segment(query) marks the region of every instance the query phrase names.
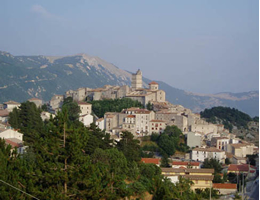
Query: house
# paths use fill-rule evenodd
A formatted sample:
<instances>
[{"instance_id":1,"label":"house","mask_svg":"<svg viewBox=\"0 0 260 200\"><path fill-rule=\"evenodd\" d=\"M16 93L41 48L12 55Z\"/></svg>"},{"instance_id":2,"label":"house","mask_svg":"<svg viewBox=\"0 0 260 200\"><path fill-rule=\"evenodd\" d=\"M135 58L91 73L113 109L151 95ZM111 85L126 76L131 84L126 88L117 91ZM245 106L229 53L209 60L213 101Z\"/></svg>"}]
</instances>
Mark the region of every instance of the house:
<instances>
[{"instance_id":1,"label":"house","mask_svg":"<svg viewBox=\"0 0 260 200\"><path fill-rule=\"evenodd\" d=\"M82 115L79 117L79 121L83 123L85 125L83 126L89 127L92 122L93 124L93 116L90 114L84 114L86 115Z\"/></svg>"},{"instance_id":2,"label":"house","mask_svg":"<svg viewBox=\"0 0 260 200\"><path fill-rule=\"evenodd\" d=\"M55 111L59 109L62 105L64 100L64 96L62 95L55 95L51 98L50 103L51 109Z\"/></svg>"},{"instance_id":3,"label":"house","mask_svg":"<svg viewBox=\"0 0 260 200\"><path fill-rule=\"evenodd\" d=\"M19 108L21 104L17 102L13 101L7 101L9 102L5 102L4 105L4 109L5 109L9 112L10 112L15 108Z\"/></svg>"},{"instance_id":4,"label":"house","mask_svg":"<svg viewBox=\"0 0 260 200\"><path fill-rule=\"evenodd\" d=\"M154 164L158 166L159 168L160 164L160 158L143 158L142 157L141 162L148 164Z\"/></svg>"},{"instance_id":5,"label":"house","mask_svg":"<svg viewBox=\"0 0 260 200\"><path fill-rule=\"evenodd\" d=\"M9 111L7 110L0 110L0 122L6 123L8 121L9 115Z\"/></svg>"},{"instance_id":6,"label":"house","mask_svg":"<svg viewBox=\"0 0 260 200\"><path fill-rule=\"evenodd\" d=\"M47 112L43 111L42 113L41 111L41 117L43 121L48 120L51 118L51 115L54 119L55 115L54 114Z\"/></svg>"},{"instance_id":7,"label":"house","mask_svg":"<svg viewBox=\"0 0 260 200\"><path fill-rule=\"evenodd\" d=\"M177 161L173 161L172 164L172 168L189 168L198 169L200 168L201 164L200 162L187 162Z\"/></svg>"},{"instance_id":8,"label":"house","mask_svg":"<svg viewBox=\"0 0 260 200\"><path fill-rule=\"evenodd\" d=\"M204 161L206 158L211 159L211 158L219 160L221 163L225 163L226 156L225 151L223 151L213 147L209 147L211 148L196 148L192 150L191 155L191 159L197 161L204 162Z\"/></svg>"},{"instance_id":9,"label":"house","mask_svg":"<svg viewBox=\"0 0 260 200\"><path fill-rule=\"evenodd\" d=\"M231 140L227 137L213 137L211 140L211 145L212 147L216 147L218 149L222 150L227 151L227 145L229 144L229 140Z\"/></svg>"},{"instance_id":10,"label":"house","mask_svg":"<svg viewBox=\"0 0 260 200\"><path fill-rule=\"evenodd\" d=\"M104 130L105 128L104 124L105 126L104 122L104 118L100 118L96 120L96 127L97 125L99 129Z\"/></svg>"},{"instance_id":11,"label":"house","mask_svg":"<svg viewBox=\"0 0 260 200\"><path fill-rule=\"evenodd\" d=\"M156 133L159 134L163 133L163 132L166 127L166 121L160 120L151 120L150 123L150 131L148 132L152 133Z\"/></svg>"},{"instance_id":12,"label":"house","mask_svg":"<svg viewBox=\"0 0 260 200\"><path fill-rule=\"evenodd\" d=\"M219 194L224 195L235 193L237 192L237 184L227 183L213 183L213 189L218 190Z\"/></svg>"},{"instance_id":13,"label":"house","mask_svg":"<svg viewBox=\"0 0 260 200\"><path fill-rule=\"evenodd\" d=\"M17 149L17 153L22 154L24 153L26 148L28 147L24 146L22 141L14 138L10 138L8 139L3 139L5 140L5 144L8 145L10 145L12 149L11 151L13 151L16 147Z\"/></svg>"},{"instance_id":14,"label":"house","mask_svg":"<svg viewBox=\"0 0 260 200\"><path fill-rule=\"evenodd\" d=\"M135 135L151 134L150 129L150 121L154 119L154 112L146 109L142 109L135 107L131 107L133 108L123 109L122 111L119 115L119 126L121 122L121 119L123 119L122 126L123 128L128 130L132 132ZM163 126L161 122L161 124L161 129Z\"/></svg>"},{"instance_id":15,"label":"house","mask_svg":"<svg viewBox=\"0 0 260 200\"><path fill-rule=\"evenodd\" d=\"M180 169L174 168L161 168L162 172L162 175L166 176L168 178L174 183L178 182L180 176L184 178L189 179L195 184L191 186L191 188L192 190L199 189L211 188L212 186L212 181L214 177L214 169L203 169L179 168Z\"/></svg>"},{"instance_id":16,"label":"house","mask_svg":"<svg viewBox=\"0 0 260 200\"><path fill-rule=\"evenodd\" d=\"M231 160L232 164L246 164L247 160L246 158L242 157L238 157L234 155L233 156Z\"/></svg>"},{"instance_id":17,"label":"house","mask_svg":"<svg viewBox=\"0 0 260 200\"><path fill-rule=\"evenodd\" d=\"M255 173L256 169L254 166L247 164L230 164L228 168L228 173L234 173L239 174L244 173L248 174L251 173Z\"/></svg>"},{"instance_id":18,"label":"house","mask_svg":"<svg viewBox=\"0 0 260 200\"><path fill-rule=\"evenodd\" d=\"M79 107L80 107L81 112L80 115L84 115L91 114L92 110L92 104L85 102L77 102Z\"/></svg>"},{"instance_id":19,"label":"house","mask_svg":"<svg viewBox=\"0 0 260 200\"><path fill-rule=\"evenodd\" d=\"M36 103L35 104L38 108L42 106L43 104L42 100L37 98L32 98L27 100L30 102Z\"/></svg>"},{"instance_id":20,"label":"house","mask_svg":"<svg viewBox=\"0 0 260 200\"><path fill-rule=\"evenodd\" d=\"M114 128L118 127L118 113L114 112L108 112L104 114L104 122L106 131L110 131Z\"/></svg>"},{"instance_id":21,"label":"house","mask_svg":"<svg viewBox=\"0 0 260 200\"><path fill-rule=\"evenodd\" d=\"M244 142L245 143L229 144L227 147L227 152L231 153L236 156L239 157L246 157L246 155L253 155L254 153L254 147L256 147L252 144Z\"/></svg>"},{"instance_id":22,"label":"house","mask_svg":"<svg viewBox=\"0 0 260 200\"><path fill-rule=\"evenodd\" d=\"M23 141L23 134L18 132L19 131L16 131L12 129L6 129L6 130L0 133L0 138L7 139L13 138L17 139L21 141Z\"/></svg>"},{"instance_id":23,"label":"house","mask_svg":"<svg viewBox=\"0 0 260 200\"><path fill-rule=\"evenodd\" d=\"M202 143L201 141L202 137L201 139L201 134L190 132L188 132L187 135L187 144L190 148L195 147L201 147L201 143Z\"/></svg>"}]
</instances>

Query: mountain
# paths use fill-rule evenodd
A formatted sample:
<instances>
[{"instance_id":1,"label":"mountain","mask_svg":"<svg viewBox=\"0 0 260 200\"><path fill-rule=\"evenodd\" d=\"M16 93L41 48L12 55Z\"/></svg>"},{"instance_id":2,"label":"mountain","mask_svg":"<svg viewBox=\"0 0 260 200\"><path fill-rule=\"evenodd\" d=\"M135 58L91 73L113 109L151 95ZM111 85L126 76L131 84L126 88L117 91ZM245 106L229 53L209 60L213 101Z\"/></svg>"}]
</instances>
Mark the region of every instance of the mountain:
<instances>
[{"instance_id":1,"label":"mountain","mask_svg":"<svg viewBox=\"0 0 260 200\"><path fill-rule=\"evenodd\" d=\"M82 87L87 87L91 88L102 87L105 85L131 85L131 73L123 70L97 57L89 56L85 54L80 54L69 56L61 56L57 57L51 56L14 56L7 52L0 51L0 102L11 100L22 102L33 97L37 97L47 101L55 94L63 94L68 90L73 90ZM158 81L160 89L166 90L166 96L167 100L174 104L179 104L191 109L195 112L199 112L202 110L216 106L224 106L236 108L252 116L259 116L259 96L258 91L239 93L200 94L188 92L173 87L161 81ZM151 80L143 77L145 87Z\"/></svg>"}]
</instances>

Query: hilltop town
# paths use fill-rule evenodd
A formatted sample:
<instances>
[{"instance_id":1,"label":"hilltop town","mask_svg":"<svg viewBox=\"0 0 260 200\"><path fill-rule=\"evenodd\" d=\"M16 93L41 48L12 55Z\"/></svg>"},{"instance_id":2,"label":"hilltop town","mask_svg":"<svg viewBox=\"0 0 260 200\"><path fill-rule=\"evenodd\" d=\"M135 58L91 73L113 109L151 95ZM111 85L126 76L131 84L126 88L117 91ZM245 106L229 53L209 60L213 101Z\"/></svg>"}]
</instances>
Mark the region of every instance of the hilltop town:
<instances>
[{"instance_id":1,"label":"hilltop town","mask_svg":"<svg viewBox=\"0 0 260 200\"><path fill-rule=\"evenodd\" d=\"M124 132L127 131L132 133L134 137L142 142L144 138L155 134L159 135L164 133L165 129L170 126L176 126L185 136L186 145L190 148L190 152L179 152L170 157L169 168L161 168L163 175L169 178L174 183L178 182L180 175L194 181L193 189L203 189L212 187L224 194L233 193L237 191L237 185L230 183L223 183L213 184L214 174L214 169L201 169L202 164L207 159L216 159L220 163L224 165L230 163L225 167L226 173L245 173L251 179L257 176L258 163L256 168L248 163L248 156L258 155L259 151L258 147L253 144L236 137L236 135L230 133L228 129L225 129L223 124L217 124L209 123L198 114L180 105L176 105L172 104L166 100L167 95L165 91L161 90L158 83L154 81L150 82L148 88L143 88L142 73L139 69L132 77L131 87L126 85L122 86L116 86L106 85L101 88L80 88L76 90L69 90L64 94L54 95L46 105L46 110L41 112L41 117L43 121L55 117L61 108L65 99L70 98L77 103L80 109L79 117L79 121L83 123L87 128L94 124L101 130L109 134L112 139L119 142ZM25 152L27 147L23 142L23 134L18 130L14 130L8 123L9 114L15 108L19 109L21 103L11 101L0 104L0 138L5 139L6 144L10 144L14 149L16 146L21 154ZM99 118L93 111L91 102L108 99L122 99L127 98L140 102L143 107L131 107L123 109L119 112L106 112L103 117ZM159 155L155 155L154 158L142 158L142 162L147 163L152 163L160 166L163 158ZM43 106L43 100L36 98L28 99L40 108ZM258 126L257 121L255 125Z\"/></svg>"}]
</instances>

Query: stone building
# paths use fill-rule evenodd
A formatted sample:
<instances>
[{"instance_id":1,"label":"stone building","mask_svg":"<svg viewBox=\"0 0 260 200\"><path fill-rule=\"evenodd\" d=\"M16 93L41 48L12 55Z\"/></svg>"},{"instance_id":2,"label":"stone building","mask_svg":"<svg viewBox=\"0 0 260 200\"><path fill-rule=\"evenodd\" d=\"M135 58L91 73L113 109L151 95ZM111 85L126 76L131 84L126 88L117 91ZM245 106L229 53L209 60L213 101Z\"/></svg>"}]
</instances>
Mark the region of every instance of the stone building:
<instances>
[{"instance_id":1,"label":"stone building","mask_svg":"<svg viewBox=\"0 0 260 200\"><path fill-rule=\"evenodd\" d=\"M202 141L201 141L202 139L200 134L191 132L188 132L187 135L187 144L190 148L195 147L201 147Z\"/></svg>"},{"instance_id":2,"label":"stone building","mask_svg":"<svg viewBox=\"0 0 260 200\"><path fill-rule=\"evenodd\" d=\"M80 115L80 116L84 115L91 114L92 110L92 104L85 102L77 102L79 107L80 107L81 112Z\"/></svg>"},{"instance_id":3,"label":"stone building","mask_svg":"<svg viewBox=\"0 0 260 200\"><path fill-rule=\"evenodd\" d=\"M61 108L62 105L64 100L64 96L62 95L55 95L51 98L50 102L50 106L52 110L56 111L60 108Z\"/></svg>"},{"instance_id":4,"label":"stone building","mask_svg":"<svg viewBox=\"0 0 260 200\"><path fill-rule=\"evenodd\" d=\"M30 102L36 103L34 104L38 107L41 107L43 105L43 101L40 99L36 98L32 98L27 100Z\"/></svg>"},{"instance_id":5,"label":"stone building","mask_svg":"<svg viewBox=\"0 0 260 200\"><path fill-rule=\"evenodd\" d=\"M142 84L143 86L142 81L142 73L140 69L138 69L138 71L134 74L132 74L132 81L131 86L132 84L132 90L135 90L143 87Z\"/></svg>"},{"instance_id":6,"label":"stone building","mask_svg":"<svg viewBox=\"0 0 260 200\"><path fill-rule=\"evenodd\" d=\"M15 108L19 108L21 104L17 102L13 101L9 101L4 103L3 102L4 108L5 109L9 112L10 112Z\"/></svg>"},{"instance_id":7,"label":"stone building","mask_svg":"<svg viewBox=\"0 0 260 200\"><path fill-rule=\"evenodd\" d=\"M205 162L203 161L207 158L209 159L211 158L219 160L221 163L225 163L226 156L225 151L223 151L213 147L209 147L211 148L196 148L192 150L191 155L191 159L196 161Z\"/></svg>"}]
</instances>

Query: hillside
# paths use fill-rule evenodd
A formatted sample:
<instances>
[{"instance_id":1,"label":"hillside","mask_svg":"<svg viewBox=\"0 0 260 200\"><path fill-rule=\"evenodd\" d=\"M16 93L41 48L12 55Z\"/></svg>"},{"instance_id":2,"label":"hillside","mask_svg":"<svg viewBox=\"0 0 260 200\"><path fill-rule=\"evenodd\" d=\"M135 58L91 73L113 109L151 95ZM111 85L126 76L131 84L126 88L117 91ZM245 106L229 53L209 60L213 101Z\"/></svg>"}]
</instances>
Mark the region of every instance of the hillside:
<instances>
[{"instance_id":1,"label":"hillside","mask_svg":"<svg viewBox=\"0 0 260 200\"><path fill-rule=\"evenodd\" d=\"M206 119L206 121L216 124L223 124L227 130L228 129L230 130L229 131L235 134L239 137L248 141L255 142L258 146L259 130L259 118L257 117L252 118L248 115L236 109L227 107L223 107L219 106L220 107L214 107L210 109L205 109L204 111L200 112L202 118Z\"/></svg>"},{"instance_id":2,"label":"hillside","mask_svg":"<svg viewBox=\"0 0 260 200\"><path fill-rule=\"evenodd\" d=\"M92 88L101 87L107 84L112 85L131 85L131 73L120 69L112 64L105 61L97 57L89 56L85 54L80 54L69 56L60 57L46 56L14 56L6 52L0 51L0 102L4 102L10 100L21 102L33 97L37 97L47 101L55 94L64 94L66 90L75 89L82 87L87 87ZM214 94L210 95L190 93L173 87L159 80L160 88L166 91L166 97L168 101L174 104L179 104L191 109L195 112L200 112L206 108L210 108L216 106L224 106L236 108L252 116L259 116L259 96L258 91L241 93L237 94L229 93ZM151 80L143 78L146 87Z\"/></svg>"}]
</instances>

